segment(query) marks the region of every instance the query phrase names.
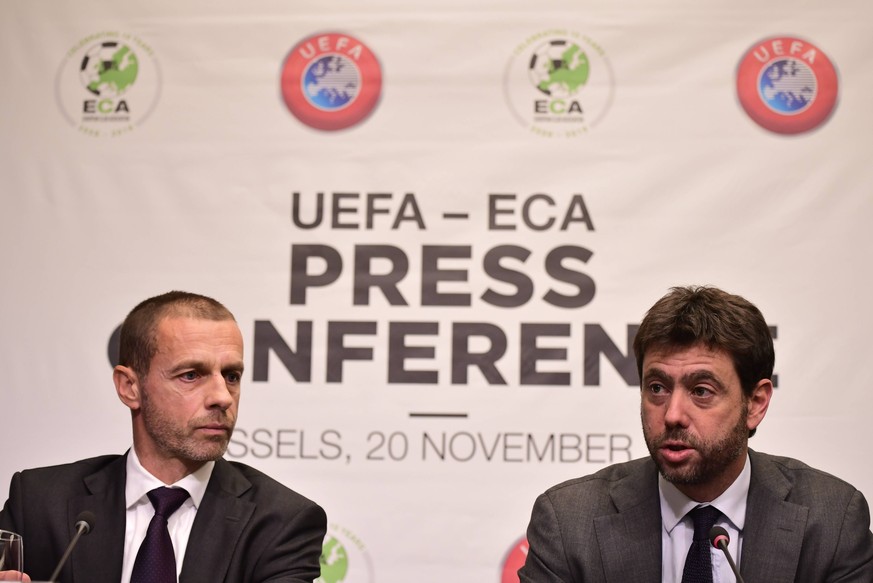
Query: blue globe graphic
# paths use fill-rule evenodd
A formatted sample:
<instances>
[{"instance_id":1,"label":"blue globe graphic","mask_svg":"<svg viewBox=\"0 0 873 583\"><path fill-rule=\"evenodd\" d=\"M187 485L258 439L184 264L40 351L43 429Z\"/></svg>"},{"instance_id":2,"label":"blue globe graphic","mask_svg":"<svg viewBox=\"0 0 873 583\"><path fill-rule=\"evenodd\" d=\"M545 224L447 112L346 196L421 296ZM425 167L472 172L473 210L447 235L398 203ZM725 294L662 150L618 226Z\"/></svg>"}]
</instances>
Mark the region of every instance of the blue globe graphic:
<instances>
[{"instance_id":1,"label":"blue globe graphic","mask_svg":"<svg viewBox=\"0 0 873 583\"><path fill-rule=\"evenodd\" d=\"M312 105L322 110L331 111L339 110L349 105L357 96L361 86L359 70L353 61L340 55L332 54L319 58L308 65L302 79L304 94Z\"/></svg>"},{"instance_id":2,"label":"blue globe graphic","mask_svg":"<svg viewBox=\"0 0 873 583\"><path fill-rule=\"evenodd\" d=\"M762 98L769 108L778 113L789 115L800 113L809 107L814 100L817 93L817 80L814 73L807 64L802 61L790 57L773 62L762 71L759 82L759 91Z\"/></svg>"}]
</instances>

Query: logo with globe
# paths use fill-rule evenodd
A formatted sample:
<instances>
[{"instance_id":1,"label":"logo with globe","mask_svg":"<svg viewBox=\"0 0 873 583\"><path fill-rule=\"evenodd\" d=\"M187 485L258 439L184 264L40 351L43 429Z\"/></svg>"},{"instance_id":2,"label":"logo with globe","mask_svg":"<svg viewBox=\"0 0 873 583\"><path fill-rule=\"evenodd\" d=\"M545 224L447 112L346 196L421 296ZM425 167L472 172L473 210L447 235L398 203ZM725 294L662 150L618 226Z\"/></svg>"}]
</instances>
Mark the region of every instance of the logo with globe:
<instances>
[{"instance_id":1,"label":"logo with globe","mask_svg":"<svg viewBox=\"0 0 873 583\"><path fill-rule=\"evenodd\" d=\"M105 97L117 97L124 93L136 80L139 68L137 56L129 46L113 41L107 41L90 47L81 61L80 78L85 88L96 96Z\"/></svg>"},{"instance_id":2,"label":"logo with globe","mask_svg":"<svg viewBox=\"0 0 873 583\"><path fill-rule=\"evenodd\" d=\"M317 580L320 583L340 583L344 582L348 573L349 566L348 561L348 554L345 548L335 536L327 535L320 560L321 569L320 576Z\"/></svg>"},{"instance_id":3,"label":"logo with globe","mask_svg":"<svg viewBox=\"0 0 873 583\"><path fill-rule=\"evenodd\" d=\"M579 45L562 40L553 40L538 47L533 53L529 67L531 81L538 90L549 97L567 99L577 94L580 88L587 83L590 73L590 64L587 56Z\"/></svg>"},{"instance_id":4,"label":"logo with globe","mask_svg":"<svg viewBox=\"0 0 873 583\"><path fill-rule=\"evenodd\" d=\"M316 107L325 111L336 111L346 107L355 100L359 93L361 82L360 74L354 62L340 55L328 55L313 61L306 69L302 81L305 93L311 103Z\"/></svg>"},{"instance_id":5,"label":"logo with globe","mask_svg":"<svg viewBox=\"0 0 873 583\"><path fill-rule=\"evenodd\" d=\"M742 106L748 115L763 128L778 134L797 134L809 131L822 125L831 115L837 102L838 86L836 70L825 54L815 45L795 37L773 37L761 41L748 50L742 59L737 71L737 95Z\"/></svg>"},{"instance_id":6,"label":"logo with globe","mask_svg":"<svg viewBox=\"0 0 873 583\"><path fill-rule=\"evenodd\" d=\"M795 115L805 110L814 102L817 90L817 82L815 76L807 65L798 59L782 59L774 62L762 70L759 83L759 92L765 103L773 111L787 115Z\"/></svg>"},{"instance_id":7,"label":"logo with globe","mask_svg":"<svg viewBox=\"0 0 873 583\"><path fill-rule=\"evenodd\" d=\"M315 583L373 583L374 579L373 570L370 558L362 541L348 528L332 523L329 527L323 543L322 553L320 558L321 572Z\"/></svg>"},{"instance_id":8,"label":"logo with globe","mask_svg":"<svg viewBox=\"0 0 873 583\"><path fill-rule=\"evenodd\" d=\"M336 33L327 33L313 36L303 40L290 51L283 65L281 79L281 92L286 106L297 119L312 128L325 131L334 131L348 128L360 123L370 115L378 103L381 93L382 78L380 65L373 52L360 41L352 36Z\"/></svg>"},{"instance_id":9,"label":"logo with globe","mask_svg":"<svg viewBox=\"0 0 873 583\"><path fill-rule=\"evenodd\" d=\"M504 76L504 95L510 111L520 124L534 134L546 137L575 137L583 135L596 126L604 119L613 101L614 79L609 61L603 48L588 36L568 30L551 30L534 34L517 46L506 68Z\"/></svg>"},{"instance_id":10,"label":"logo with globe","mask_svg":"<svg viewBox=\"0 0 873 583\"><path fill-rule=\"evenodd\" d=\"M56 79L56 95L60 111L69 124L83 134L95 137L116 137L129 133L151 115L157 105L161 83L160 70L151 47L141 39L131 34L115 31L108 31L91 35L82 39L69 51L60 66Z\"/></svg>"}]
</instances>

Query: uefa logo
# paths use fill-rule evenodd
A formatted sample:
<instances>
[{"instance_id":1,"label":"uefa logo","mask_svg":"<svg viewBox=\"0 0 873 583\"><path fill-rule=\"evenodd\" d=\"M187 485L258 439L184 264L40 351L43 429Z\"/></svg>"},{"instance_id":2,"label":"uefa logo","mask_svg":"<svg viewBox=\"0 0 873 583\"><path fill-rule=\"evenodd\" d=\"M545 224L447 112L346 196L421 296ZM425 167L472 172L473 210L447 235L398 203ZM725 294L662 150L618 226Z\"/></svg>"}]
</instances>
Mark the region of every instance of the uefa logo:
<instances>
[{"instance_id":1,"label":"uefa logo","mask_svg":"<svg viewBox=\"0 0 873 583\"><path fill-rule=\"evenodd\" d=\"M128 33L109 31L87 36L68 51L58 70L55 86L57 102L62 114L69 124L83 134L95 137L115 137L129 133L152 114L157 104L161 86L160 70L151 47L141 39Z\"/></svg>"},{"instance_id":2,"label":"uefa logo","mask_svg":"<svg viewBox=\"0 0 873 583\"><path fill-rule=\"evenodd\" d=\"M348 529L337 524L331 523L325 536L320 560L321 566L320 577L316 579L314 583L374 583L374 572L371 559L364 544L359 537Z\"/></svg>"},{"instance_id":3,"label":"uefa logo","mask_svg":"<svg viewBox=\"0 0 873 583\"><path fill-rule=\"evenodd\" d=\"M795 37L780 36L762 40L751 47L742 58L737 69L736 86L739 102L750 118L763 128L778 134L798 134L812 130L822 125L831 115L838 100L838 77L835 67L824 53L813 44Z\"/></svg>"},{"instance_id":4,"label":"uefa logo","mask_svg":"<svg viewBox=\"0 0 873 583\"><path fill-rule=\"evenodd\" d=\"M588 36L568 30L550 30L533 35L517 46L507 65L504 77L504 94L509 109L518 122L532 133L543 137L575 137L583 135L600 123L606 115L613 101L614 78L610 63L603 48Z\"/></svg>"},{"instance_id":5,"label":"uefa logo","mask_svg":"<svg viewBox=\"0 0 873 583\"><path fill-rule=\"evenodd\" d=\"M377 105L381 95L382 81L381 67L373 52L359 40L349 35L334 33L326 33L312 36L301 41L290 51L283 64L281 78L281 91L284 102L293 115L303 123L318 130L333 131L348 128L360 123L370 115Z\"/></svg>"}]
</instances>

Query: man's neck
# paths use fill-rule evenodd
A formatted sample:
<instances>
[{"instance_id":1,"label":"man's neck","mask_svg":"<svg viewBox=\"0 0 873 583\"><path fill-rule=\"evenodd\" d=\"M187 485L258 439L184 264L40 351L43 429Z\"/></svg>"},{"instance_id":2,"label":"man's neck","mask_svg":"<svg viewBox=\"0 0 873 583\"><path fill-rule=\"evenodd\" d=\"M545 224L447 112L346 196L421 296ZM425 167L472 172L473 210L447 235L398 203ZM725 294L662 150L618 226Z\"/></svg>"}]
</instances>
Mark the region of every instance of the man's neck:
<instances>
[{"instance_id":1,"label":"man's neck","mask_svg":"<svg viewBox=\"0 0 873 583\"><path fill-rule=\"evenodd\" d=\"M134 443L134 447L138 459L143 468L160 481L167 485L173 484L201 468L207 462L184 460L174 457L162 456L156 452L144 451Z\"/></svg>"}]
</instances>

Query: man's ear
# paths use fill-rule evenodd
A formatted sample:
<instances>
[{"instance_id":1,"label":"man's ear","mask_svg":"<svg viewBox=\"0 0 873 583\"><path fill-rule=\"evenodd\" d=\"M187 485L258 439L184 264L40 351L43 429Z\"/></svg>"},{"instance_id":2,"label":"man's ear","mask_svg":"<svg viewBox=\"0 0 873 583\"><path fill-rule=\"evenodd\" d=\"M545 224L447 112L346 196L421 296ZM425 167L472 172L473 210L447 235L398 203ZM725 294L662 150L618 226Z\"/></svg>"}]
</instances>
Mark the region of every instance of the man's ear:
<instances>
[{"instance_id":1,"label":"man's ear","mask_svg":"<svg viewBox=\"0 0 873 583\"><path fill-rule=\"evenodd\" d=\"M771 380L767 379L762 379L757 383L748 399L748 414L747 425L749 430L755 429L761 422L766 414L773 391L773 386Z\"/></svg>"},{"instance_id":2,"label":"man's ear","mask_svg":"<svg viewBox=\"0 0 873 583\"><path fill-rule=\"evenodd\" d=\"M133 411L139 410L141 406L141 385L137 375L130 367L119 365L113 369L113 379L119 399L129 408Z\"/></svg>"}]
</instances>

